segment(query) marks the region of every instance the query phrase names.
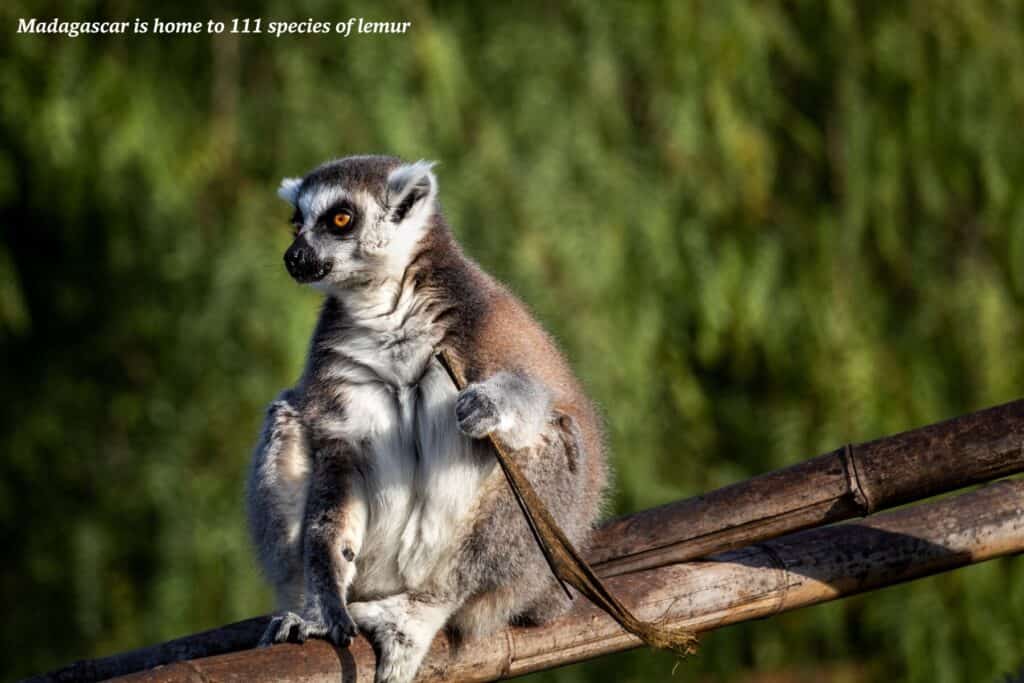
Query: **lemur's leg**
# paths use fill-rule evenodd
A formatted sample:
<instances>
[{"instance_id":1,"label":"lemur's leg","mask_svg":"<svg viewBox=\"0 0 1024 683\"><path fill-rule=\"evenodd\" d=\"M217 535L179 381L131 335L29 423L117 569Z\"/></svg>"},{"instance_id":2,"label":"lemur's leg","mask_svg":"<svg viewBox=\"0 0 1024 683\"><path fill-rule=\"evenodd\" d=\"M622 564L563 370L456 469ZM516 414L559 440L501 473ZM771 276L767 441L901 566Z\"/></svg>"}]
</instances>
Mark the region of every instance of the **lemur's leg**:
<instances>
[{"instance_id":1,"label":"lemur's leg","mask_svg":"<svg viewBox=\"0 0 1024 683\"><path fill-rule=\"evenodd\" d=\"M525 373L501 371L483 381L471 384L461 391L456 402L456 416L461 432L473 438L480 438L492 433L510 448L516 450L537 444L539 437L546 427L551 416L552 404L551 393L548 388Z\"/></svg>"},{"instance_id":2,"label":"lemur's leg","mask_svg":"<svg viewBox=\"0 0 1024 683\"><path fill-rule=\"evenodd\" d=\"M451 601L427 594L408 592L373 601L352 603L349 608L353 617L361 630L370 635L377 649L377 662L376 683L404 683L412 681L434 637L444 625L453 611L454 606Z\"/></svg>"},{"instance_id":3,"label":"lemur's leg","mask_svg":"<svg viewBox=\"0 0 1024 683\"><path fill-rule=\"evenodd\" d=\"M355 560L361 550L367 522L367 505L363 479L356 465L358 452L346 442L335 440L313 446L314 463L305 516L303 553L305 581L305 600L301 613L289 612L273 619L261 641L262 645L291 640L302 642L309 637L322 637L339 646L347 646L357 632L346 606L346 593L355 573Z\"/></svg>"},{"instance_id":4,"label":"lemur's leg","mask_svg":"<svg viewBox=\"0 0 1024 683\"><path fill-rule=\"evenodd\" d=\"M287 389L268 408L261 436L253 456L248 479L247 500L249 527L264 572L275 589L279 609L297 609L302 605L303 571L301 545L301 532L312 463L309 455L305 431L296 408L294 392Z\"/></svg>"}]
</instances>

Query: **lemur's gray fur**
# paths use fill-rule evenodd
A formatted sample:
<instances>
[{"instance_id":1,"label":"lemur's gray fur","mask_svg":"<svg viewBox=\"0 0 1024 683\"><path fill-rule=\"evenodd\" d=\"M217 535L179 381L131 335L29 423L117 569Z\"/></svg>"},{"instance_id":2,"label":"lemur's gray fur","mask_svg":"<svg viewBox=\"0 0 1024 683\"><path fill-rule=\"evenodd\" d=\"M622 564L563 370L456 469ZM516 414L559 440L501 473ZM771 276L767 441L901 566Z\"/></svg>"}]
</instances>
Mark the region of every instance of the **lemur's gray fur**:
<instances>
[{"instance_id":1,"label":"lemur's gray fur","mask_svg":"<svg viewBox=\"0 0 1024 683\"><path fill-rule=\"evenodd\" d=\"M585 547L600 509L607 476L599 418L554 343L523 305L460 251L441 213L431 164L364 155L325 163L301 179L285 179L278 193L295 206L296 239L284 257L290 274L327 294L301 379L271 404L252 463L248 489L249 522L263 568L276 589L281 613L270 622L263 645L316 636L347 646L359 627L375 642L378 652L378 682L411 681L436 632L447 625L461 634L482 635L513 621L541 622L555 615L569 604L553 579L485 439L491 433L509 448L574 545ZM444 349L471 384L460 394L435 355Z\"/></svg>"}]
</instances>

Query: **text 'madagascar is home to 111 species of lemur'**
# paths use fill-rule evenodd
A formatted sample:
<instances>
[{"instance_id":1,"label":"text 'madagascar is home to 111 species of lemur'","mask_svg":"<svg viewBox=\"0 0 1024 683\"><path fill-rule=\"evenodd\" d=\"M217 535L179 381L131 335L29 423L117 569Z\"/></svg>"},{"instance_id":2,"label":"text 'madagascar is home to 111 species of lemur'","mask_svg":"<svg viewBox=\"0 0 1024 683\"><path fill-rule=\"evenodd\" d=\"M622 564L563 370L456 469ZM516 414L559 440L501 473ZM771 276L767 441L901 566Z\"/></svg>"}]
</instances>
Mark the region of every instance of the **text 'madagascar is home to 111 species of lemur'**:
<instances>
[{"instance_id":1,"label":"text 'madagascar is home to 111 species of lemur'","mask_svg":"<svg viewBox=\"0 0 1024 683\"><path fill-rule=\"evenodd\" d=\"M276 589L280 610L263 637L263 645L319 637L347 646L359 627L378 649L377 681L384 683L412 680L435 634L446 625L462 635L483 635L512 622L541 623L569 604L549 571L485 438L490 433L513 455L574 545L585 547L599 513L608 476L599 417L556 345L518 299L461 252L441 213L432 165L378 156L356 156L325 163L301 179L285 179L278 193L294 206L295 240L284 256L289 274L326 294L301 378L271 404L251 467L248 490L250 526L264 570ZM443 350L471 384L459 392L436 355Z\"/></svg>"}]
</instances>

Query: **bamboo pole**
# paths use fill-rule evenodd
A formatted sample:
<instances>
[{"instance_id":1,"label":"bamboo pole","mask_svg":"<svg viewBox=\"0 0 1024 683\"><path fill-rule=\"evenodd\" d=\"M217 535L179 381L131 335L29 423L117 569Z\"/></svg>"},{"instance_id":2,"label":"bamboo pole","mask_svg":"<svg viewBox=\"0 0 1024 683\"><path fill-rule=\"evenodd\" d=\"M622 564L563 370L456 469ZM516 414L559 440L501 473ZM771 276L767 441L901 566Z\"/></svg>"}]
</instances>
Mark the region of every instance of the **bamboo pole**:
<instances>
[{"instance_id":1,"label":"bamboo pole","mask_svg":"<svg viewBox=\"0 0 1024 683\"><path fill-rule=\"evenodd\" d=\"M1004 481L954 498L880 514L872 519L802 532L695 562L672 564L609 578L609 586L638 617L701 633L733 623L761 618L987 560L1024 551L1024 480ZM437 638L416 680L423 683L492 681L555 667L639 646L639 639L623 631L605 612L580 600L569 614L542 627L509 629L490 638L463 643L457 648L443 635ZM244 680L257 683L288 679L315 682L373 683L375 659L371 648L361 637L348 649L336 649L322 641L241 652L176 664L118 679L121 683Z\"/></svg>"},{"instance_id":2,"label":"bamboo pole","mask_svg":"<svg viewBox=\"0 0 1024 683\"><path fill-rule=\"evenodd\" d=\"M863 444L850 445L810 460L693 498L611 520L599 529L588 558L600 576L605 578L693 559L799 530L862 516L881 509L1024 471L1024 399ZM254 647L269 618L258 617L217 629L101 659L81 661L33 680L98 680L180 660L215 655Z\"/></svg>"},{"instance_id":3,"label":"bamboo pole","mask_svg":"<svg viewBox=\"0 0 1024 683\"><path fill-rule=\"evenodd\" d=\"M699 496L615 519L601 527L589 560L602 577L693 559L791 532L864 516L878 511L1024 471L1024 400L1020 400L866 443L851 444L819 457Z\"/></svg>"}]
</instances>

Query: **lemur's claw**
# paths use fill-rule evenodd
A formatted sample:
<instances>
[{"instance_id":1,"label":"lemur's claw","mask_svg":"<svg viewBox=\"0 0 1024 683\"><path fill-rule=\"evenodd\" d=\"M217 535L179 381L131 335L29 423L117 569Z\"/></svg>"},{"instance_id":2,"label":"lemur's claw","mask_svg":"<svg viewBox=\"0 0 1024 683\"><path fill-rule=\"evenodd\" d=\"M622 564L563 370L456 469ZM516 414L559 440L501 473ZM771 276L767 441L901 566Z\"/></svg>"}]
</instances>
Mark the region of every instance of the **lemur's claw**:
<instances>
[{"instance_id":1,"label":"lemur's claw","mask_svg":"<svg viewBox=\"0 0 1024 683\"><path fill-rule=\"evenodd\" d=\"M483 388L478 385L471 385L462 391L456 400L455 411L459 429L466 435L472 438L482 438L495 429L500 421L499 411L495 400L485 392Z\"/></svg>"},{"instance_id":2,"label":"lemur's claw","mask_svg":"<svg viewBox=\"0 0 1024 683\"><path fill-rule=\"evenodd\" d=\"M282 615L274 617L271 620L259 643L259 647L267 647L274 644L288 642L292 639L292 632L301 630L298 628L303 622L300 616L292 612L287 612Z\"/></svg>"},{"instance_id":3,"label":"lemur's claw","mask_svg":"<svg viewBox=\"0 0 1024 683\"><path fill-rule=\"evenodd\" d=\"M264 647L279 643L292 642L301 644L312 637L325 639L339 647L347 647L358 633L356 626L347 613L341 612L331 620L335 623L329 624L319 619L306 619L291 611L273 618L258 645Z\"/></svg>"},{"instance_id":4,"label":"lemur's claw","mask_svg":"<svg viewBox=\"0 0 1024 683\"><path fill-rule=\"evenodd\" d=\"M355 624L350 621L348 624L336 624L331 629L327 639L336 646L341 647L348 647L358 633Z\"/></svg>"}]
</instances>

